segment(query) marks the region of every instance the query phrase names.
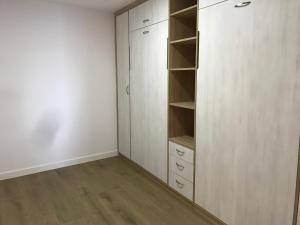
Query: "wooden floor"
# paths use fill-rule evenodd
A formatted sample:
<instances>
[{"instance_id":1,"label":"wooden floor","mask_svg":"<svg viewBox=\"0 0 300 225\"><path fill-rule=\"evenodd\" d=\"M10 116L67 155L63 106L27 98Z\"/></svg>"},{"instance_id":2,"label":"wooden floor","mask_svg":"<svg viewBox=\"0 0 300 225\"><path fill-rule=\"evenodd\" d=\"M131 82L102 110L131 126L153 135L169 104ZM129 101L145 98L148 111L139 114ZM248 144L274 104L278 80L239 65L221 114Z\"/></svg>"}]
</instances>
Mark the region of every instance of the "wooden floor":
<instances>
[{"instance_id":1,"label":"wooden floor","mask_svg":"<svg viewBox=\"0 0 300 225\"><path fill-rule=\"evenodd\" d=\"M0 224L3 225L206 225L210 224L199 214L195 211L183 200L164 188L128 162L118 157L103 160L56 170L50 171L10 180L0 181Z\"/></svg>"}]
</instances>

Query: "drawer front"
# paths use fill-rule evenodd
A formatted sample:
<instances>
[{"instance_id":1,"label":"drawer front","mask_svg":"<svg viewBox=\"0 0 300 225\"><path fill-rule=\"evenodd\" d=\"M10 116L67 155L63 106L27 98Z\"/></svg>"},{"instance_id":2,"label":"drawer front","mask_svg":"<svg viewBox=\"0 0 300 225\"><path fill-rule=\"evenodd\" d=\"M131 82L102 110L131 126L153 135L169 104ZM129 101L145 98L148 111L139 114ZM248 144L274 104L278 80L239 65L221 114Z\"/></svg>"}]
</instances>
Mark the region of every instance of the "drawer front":
<instances>
[{"instance_id":1,"label":"drawer front","mask_svg":"<svg viewBox=\"0 0 300 225\"><path fill-rule=\"evenodd\" d=\"M194 177L194 168L193 164L186 162L182 160L171 155L170 156L170 165L169 163L170 171L171 171L182 177L187 180L193 183Z\"/></svg>"},{"instance_id":2,"label":"drawer front","mask_svg":"<svg viewBox=\"0 0 300 225\"><path fill-rule=\"evenodd\" d=\"M192 164L194 164L194 151L190 149L185 147L172 142L169 142L169 150L170 154L174 156Z\"/></svg>"},{"instance_id":3,"label":"drawer front","mask_svg":"<svg viewBox=\"0 0 300 225\"><path fill-rule=\"evenodd\" d=\"M192 201L193 201L193 183L190 182L186 180L172 172L170 172L169 181L169 185L178 192L184 196Z\"/></svg>"},{"instance_id":4,"label":"drawer front","mask_svg":"<svg viewBox=\"0 0 300 225\"><path fill-rule=\"evenodd\" d=\"M199 0L199 7L200 9L208 7L222 2L229 1L227 0Z\"/></svg>"}]
</instances>

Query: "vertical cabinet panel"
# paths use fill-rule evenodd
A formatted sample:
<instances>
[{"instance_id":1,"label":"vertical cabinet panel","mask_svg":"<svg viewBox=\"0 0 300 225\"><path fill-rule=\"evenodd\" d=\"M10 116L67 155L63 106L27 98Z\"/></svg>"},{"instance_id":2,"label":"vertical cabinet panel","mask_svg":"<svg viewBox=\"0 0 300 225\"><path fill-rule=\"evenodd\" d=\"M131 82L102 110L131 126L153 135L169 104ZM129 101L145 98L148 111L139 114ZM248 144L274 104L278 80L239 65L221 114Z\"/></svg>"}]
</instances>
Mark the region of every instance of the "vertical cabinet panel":
<instances>
[{"instance_id":1,"label":"vertical cabinet panel","mask_svg":"<svg viewBox=\"0 0 300 225\"><path fill-rule=\"evenodd\" d=\"M167 91L167 22L164 22L142 29L135 31L131 33L131 96L132 136L131 138L132 144L132 160L137 163L157 177L166 182L167 180Z\"/></svg>"},{"instance_id":2,"label":"vertical cabinet panel","mask_svg":"<svg viewBox=\"0 0 300 225\"><path fill-rule=\"evenodd\" d=\"M145 56L145 42L143 32L143 30L138 30L130 33L130 48L131 68L130 72L131 78L131 134L131 142L132 160L142 166L146 164L146 158L145 151L147 143L146 142L146 122L145 118L146 108L146 103L145 99L146 93L146 79L144 67L143 63Z\"/></svg>"},{"instance_id":3,"label":"vertical cabinet panel","mask_svg":"<svg viewBox=\"0 0 300 225\"><path fill-rule=\"evenodd\" d=\"M203 207L218 217L229 225L292 225L298 153L298 145L300 118L300 69L299 64L300 28L300 0L257 0L247 7L235 8L236 1L230 1L200 10L200 60L198 76L197 113L197 145L196 168L196 203Z\"/></svg>"},{"instance_id":4,"label":"vertical cabinet panel","mask_svg":"<svg viewBox=\"0 0 300 225\"><path fill-rule=\"evenodd\" d=\"M120 153L130 159L130 109L129 86L129 40L129 31L128 16L128 12L116 17L116 22L117 60L117 70L118 74L117 76L118 98L118 145Z\"/></svg>"},{"instance_id":5,"label":"vertical cabinet panel","mask_svg":"<svg viewBox=\"0 0 300 225\"><path fill-rule=\"evenodd\" d=\"M300 210L298 205L298 209L297 220L297 225L300 225ZM298 201L300 202L300 198ZM293 223L293 225L294 225L294 224Z\"/></svg>"}]
</instances>

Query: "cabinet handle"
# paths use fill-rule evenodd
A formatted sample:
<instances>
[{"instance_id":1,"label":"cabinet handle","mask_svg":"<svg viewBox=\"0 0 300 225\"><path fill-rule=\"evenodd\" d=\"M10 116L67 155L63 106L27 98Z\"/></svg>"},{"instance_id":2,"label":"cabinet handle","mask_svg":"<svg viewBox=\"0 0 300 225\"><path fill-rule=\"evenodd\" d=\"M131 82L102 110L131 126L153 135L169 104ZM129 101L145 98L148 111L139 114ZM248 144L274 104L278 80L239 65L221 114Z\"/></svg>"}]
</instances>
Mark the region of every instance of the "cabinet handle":
<instances>
[{"instance_id":1,"label":"cabinet handle","mask_svg":"<svg viewBox=\"0 0 300 225\"><path fill-rule=\"evenodd\" d=\"M167 69L169 69L169 38L167 38Z\"/></svg>"},{"instance_id":2,"label":"cabinet handle","mask_svg":"<svg viewBox=\"0 0 300 225\"><path fill-rule=\"evenodd\" d=\"M181 189L184 187L184 184L180 182L176 179L177 186Z\"/></svg>"},{"instance_id":3,"label":"cabinet handle","mask_svg":"<svg viewBox=\"0 0 300 225\"><path fill-rule=\"evenodd\" d=\"M149 31L144 31L143 34L145 35L149 33Z\"/></svg>"},{"instance_id":4,"label":"cabinet handle","mask_svg":"<svg viewBox=\"0 0 300 225\"><path fill-rule=\"evenodd\" d=\"M239 3L235 5L235 8L240 8L248 6L251 4L251 1L247 1L245 2Z\"/></svg>"},{"instance_id":5,"label":"cabinet handle","mask_svg":"<svg viewBox=\"0 0 300 225\"><path fill-rule=\"evenodd\" d=\"M176 162L176 164L177 168L181 171L183 171L185 167L181 165Z\"/></svg>"},{"instance_id":6,"label":"cabinet handle","mask_svg":"<svg viewBox=\"0 0 300 225\"><path fill-rule=\"evenodd\" d=\"M143 23L146 23L150 21L149 19L145 19L144 18Z\"/></svg>"},{"instance_id":7,"label":"cabinet handle","mask_svg":"<svg viewBox=\"0 0 300 225\"><path fill-rule=\"evenodd\" d=\"M177 149L176 150L176 151L179 156L182 156L186 153Z\"/></svg>"},{"instance_id":8,"label":"cabinet handle","mask_svg":"<svg viewBox=\"0 0 300 225\"><path fill-rule=\"evenodd\" d=\"M131 48L129 44L129 71L131 71Z\"/></svg>"},{"instance_id":9,"label":"cabinet handle","mask_svg":"<svg viewBox=\"0 0 300 225\"><path fill-rule=\"evenodd\" d=\"M130 94L129 85L127 85L126 88L126 94L129 95Z\"/></svg>"},{"instance_id":10,"label":"cabinet handle","mask_svg":"<svg viewBox=\"0 0 300 225\"><path fill-rule=\"evenodd\" d=\"M199 69L199 52L200 38L200 33L198 30L197 35L197 57L196 55L197 59L195 60L197 60L196 65L197 69Z\"/></svg>"}]
</instances>

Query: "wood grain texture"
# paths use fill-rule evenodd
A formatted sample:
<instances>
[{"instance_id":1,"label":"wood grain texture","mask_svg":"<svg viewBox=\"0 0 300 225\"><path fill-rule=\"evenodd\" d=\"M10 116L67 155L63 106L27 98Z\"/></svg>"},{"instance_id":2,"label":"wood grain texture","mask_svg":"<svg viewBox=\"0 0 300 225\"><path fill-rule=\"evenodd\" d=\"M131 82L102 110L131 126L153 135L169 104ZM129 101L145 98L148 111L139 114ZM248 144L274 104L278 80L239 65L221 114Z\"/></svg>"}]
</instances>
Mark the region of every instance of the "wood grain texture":
<instances>
[{"instance_id":1,"label":"wood grain texture","mask_svg":"<svg viewBox=\"0 0 300 225\"><path fill-rule=\"evenodd\" d=\"M129 33L128 12L116 17L116 25L117 63L117 69L118 101L118 148L120 153L130 159L130 99L128 91L129 91L130 76L129 71Z\"/></svg>"},{"instance_id":2,"label":"wood grain texture","mask_svg":"<svg viewBox=\"0 0 300 225\"><path fill-rule=\"evenodd\" d=\"M173 102L175 103L170 103L171 106L180 108L194 110L195 108L195 102Z\"/></svg>"},{"instance_id":3,"label":"wood grain texture","mask_svg":"<svg viewBox=\"0 0 300 225\"><path fill-rule=\"evenodd\" d=\"M168 117L169 123L169 138L171 138L183 136L187 136L194 137L194 110L183 109L171 106L169 108L169 119Z\"/></svg>"},{"instance_id":4,"label":"wood grain texture","mask_svg":"<svg viewBox=\"0 0 300 225\"><path fill-rule=\"evenodd\" d=\"M144 3L134 8L129 11L130 31L132 31L164 21L168 19L168 0L149 0Z\"/></svg>"},{"instance_id":5,"label":"wood grain texture","mask_svg":"<svg viewBox=\"0 0 300 225\"><path fill-rule=\"evenodd\" d=\"M190 7L197 5L197 0L184 0L186 1L178 0L169 0L170 4L170 13L172 14L179 11L187 9L190 9Z\"/></svg>"},{"instance_id":6,"label":"wood grain texture","mask_svg":"<svg viewBox=\"0 0 300 225\"><path fill-rule=\"evenodd\" d=\"M118 157L108 159L41 173L28 176L0 182L0 225L132 225L136 224L141 225L212 225L217 223L209 222L205 216L195 211L189 204L148 177L140 170Z\"/></svg>"},{"instance_id":7,"label":"wood grain texture","mask_svg":"<svg viewBox=\"0 0 300 225\"><path fill-rule=\"evenodd\" d=\"M174 102L187 101L195 101L195 71L177 71L175 72L170 72L169 75L169 101L170 103Z\"/></svg>"},{"instance_id":8,"label":"wood grain texture","mask_svg":"<svg viewBox=\"0 0 300 225\"><path fill-rule=\"evenodd\" d=\"M136 0L136 1L126 6L119 10L114 13L115 15L116 16L117 16L129 11L130 10L147 1L148 0Z\"/></svg>"},{"instance_id":9,"label":"wood grain texture","mask_svg":"<svg viewBox=\"0 0 300 225\"><path fill-rule=\"evenodd\" d=\"M132 160L165 182L167 181L167 92L167 23L166 21L131 33L131 60L132 64L131 73L131 89L132 135L131 139L132 143Z\"/></svg>"},{"instance_id":10,"label":"wood grain texture","mask_svg":"<svg viewBox=\"0 0 300 225\"><path fill-rule=\"evenodd\" d=\"M217 4L222 3L226 1L229 1L227 0L199 0L199 8L201 9L203 8L212 6ZM239 1L242 2L244 1Z\"/></svg>"},{"instance_id":11,"label":"wood grain texture","mask_svg":"<svg viewBox=\"0 0 300 225\"><path fill-rule=\"evenodd\" d=\"M298 166L296 186L295 195L294 213L293 218L293 225L299 225L300 223L300 212L299 208L300 188L300 136L299 138L299 142L298 159Z\"/></svg>"},{"instance_id":12,"label":"wood grain texture","mask_svg":"<svg viewBox=\"0 0 300 225\"><path fill-rule=\"evenodd\" d=\"M171 141L178 144L191 149L192 150L196 149L195 148L195 139L193 137L187 136L181 136L179 137L169 138L169 141Z\"/></svg>"},{"instance_id":13,"label":"wood grain texture","mask_svg":"<svg viewBox=\"0 0 300 225\"><path fill-rule=\"evenodd\" d=\"M197 145L196 168L196 203L203 207L230 225L292 225L298 154L298 140L300 132L300 56L299 52L300 40L300 2L296 0L256 0L248 7L237 9L233 7L238 1L229 1L200 11L200 64L198 78L197 115Z\"/></svg>"}]
</instances>

